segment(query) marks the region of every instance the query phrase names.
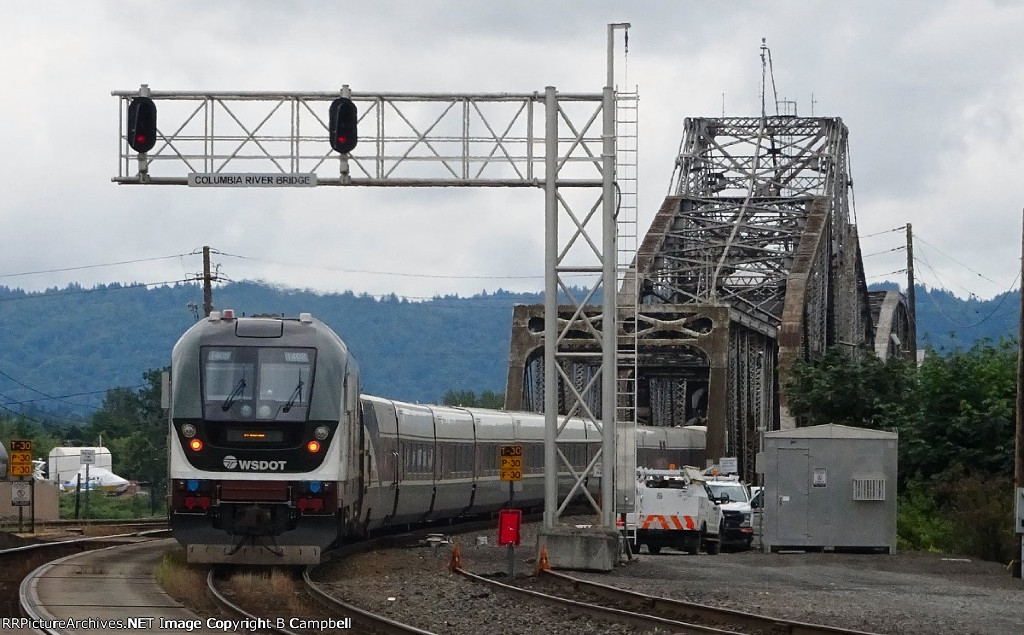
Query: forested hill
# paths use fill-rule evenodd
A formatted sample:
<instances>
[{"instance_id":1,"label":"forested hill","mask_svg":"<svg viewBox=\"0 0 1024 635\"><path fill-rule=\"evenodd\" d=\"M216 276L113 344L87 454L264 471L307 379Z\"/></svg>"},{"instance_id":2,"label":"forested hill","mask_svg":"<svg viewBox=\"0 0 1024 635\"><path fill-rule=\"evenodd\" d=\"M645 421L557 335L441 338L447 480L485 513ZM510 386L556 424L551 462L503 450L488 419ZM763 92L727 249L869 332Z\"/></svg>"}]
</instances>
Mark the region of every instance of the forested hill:
<instances>
[{"instance_id":1,"label":"forested hill","mask_svg":"<svg viewBox=\"0 0 1024 635\"><path fill-rule=\"evenodd\" d=\"M175 341L196 319L192 305L202 304L202 289L196 285L150 288L113 285L87 289L74 285L37 294L0 286L0 408L17 411L38 407L55 414L84 415L99 405L108 387L140 385L143 371L166 366ZM309 311L336 330L360 362L367 392L404 400L438 403L448 390L504 392L513 304L542 302L541 294L486 293L468 298L442 297L415 303L392 296L381 299L350 293L327 295L242 281L215 288L214 303L217 308L232 308L240 314L272 313L293 316ZM978 337L1016 336L1020 295L1016 292L990 301L962 300L945 291L928 291L919 286L917 300L920 345L938 348L969 347Z\"/></svg>"}]
</instances>

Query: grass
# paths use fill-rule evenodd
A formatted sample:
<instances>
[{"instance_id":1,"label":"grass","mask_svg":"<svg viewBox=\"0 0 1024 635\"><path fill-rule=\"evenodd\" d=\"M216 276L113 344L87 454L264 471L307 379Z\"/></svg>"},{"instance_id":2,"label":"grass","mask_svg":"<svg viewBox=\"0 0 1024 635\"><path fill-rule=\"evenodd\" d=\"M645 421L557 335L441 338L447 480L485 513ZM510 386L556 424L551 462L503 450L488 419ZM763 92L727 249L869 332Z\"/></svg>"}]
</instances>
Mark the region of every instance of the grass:
<instances>
[{"instance_id":1,"label":"grass","mask_svg":"<svg viewBox=\"0 0 1024 635\"><path fill-rule=\"evenodd\" d=\"M206 572L205 568L187 564L185 550L180 548L166 552L154 570L154 576L163 590L176 600L191 608L213 612L217 610L216 606L206 594Z\"/></svg>"},{"instance_id":2,"label":"grass","mask_svg":"<svg viewBox=\"0 0 1024 635\"><path fill-rule=\"evenodd\" d=\"M304 600L304 592L301 582L293 575L285 570L276 568L268 570L242 571L232 574L225 584L225 591L233 592L238 597L246 597L248 606L257 606L272 607L277 614L304 615L308 613L310 607Z\"/></svg>"},{"instance_id":3,"label":"grass","mask_svg":"<svg viewBox=\"0 0 1024 635\"><path fill-rule=\"evenodd\" d=\"M128 494L120 496L111 496L104 492L97 491L87 492L82 491L80 497L78 518L126 519L143 518L166 515L167 511L165 501L157 500L155 506L148 492L144 491L134 494ZM65 492L60 495L60 504L59 515L61 519L75 519L75 500L76 496L74 492Z\"/></svg>"}]
</instances>

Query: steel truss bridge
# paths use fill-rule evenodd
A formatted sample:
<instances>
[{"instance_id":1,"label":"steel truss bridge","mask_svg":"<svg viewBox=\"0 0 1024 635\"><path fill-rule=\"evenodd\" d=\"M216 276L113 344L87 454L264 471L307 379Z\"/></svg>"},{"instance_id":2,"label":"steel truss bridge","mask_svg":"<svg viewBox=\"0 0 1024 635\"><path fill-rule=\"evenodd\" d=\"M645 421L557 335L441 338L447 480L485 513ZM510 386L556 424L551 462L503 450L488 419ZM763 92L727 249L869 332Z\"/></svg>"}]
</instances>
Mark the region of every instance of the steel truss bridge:
<instances>
[{"instance_id":1,"label":"steel truss bridge","mask_svg":"<svg viewBox=\"0 0 1024 635\"><path fill-rule=\"evenodd\" d=\"M687 118L669 196L664 199L627 270L621 272L617 298L618 382L618 416L650 425L706 424L708 460L737 456L742 474L752 476L760 431L797 426L782 393L796 359L819 360L830 346L843 346L853 353L869 347L880 356L915 356L916 342L906 301L899 292L868 292L856 226L851 219L847 128L839 118L767 117ZM518 306L514 312L506 407L541 411L544 401L543 306ZM576 407L581 388L592 382L593 366L562 359L559 373L576 385L559 389L559 407L564 413ZM559 346L582 353L593 348L593 335L568 327ZM569 306L559 310L560 325L571 325L575 311ZM600 329L601 308L588 309L591 326Z\"/></svg>"}]
</instances>

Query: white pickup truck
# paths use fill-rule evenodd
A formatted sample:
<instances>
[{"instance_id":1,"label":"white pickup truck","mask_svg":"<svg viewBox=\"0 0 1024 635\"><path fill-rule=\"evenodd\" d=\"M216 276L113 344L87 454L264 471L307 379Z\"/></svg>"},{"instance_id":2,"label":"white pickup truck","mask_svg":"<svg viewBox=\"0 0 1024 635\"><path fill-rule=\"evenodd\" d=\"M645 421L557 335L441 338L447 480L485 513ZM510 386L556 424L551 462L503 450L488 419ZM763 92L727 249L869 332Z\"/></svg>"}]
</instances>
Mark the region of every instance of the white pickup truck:
<instances>
[{"instance_id":1,"label":"white pickup truck","mask_svg":"<svg viewBox=\"0 0 1024 635\"><path fill-rule=\"evenodd\" d=\"M627 513L625 519L627 536L632 539L634 551L639 551L640 545L646 545L649 553L658 554L663 547L670 547L696 555L702 547L708 554L718 554L721 548L720 537L723 524L723 512L712 498L699 469L690 467L678 470L658 470L643 468L637 470L635 512Z\"/></svg>"}]
</instances>

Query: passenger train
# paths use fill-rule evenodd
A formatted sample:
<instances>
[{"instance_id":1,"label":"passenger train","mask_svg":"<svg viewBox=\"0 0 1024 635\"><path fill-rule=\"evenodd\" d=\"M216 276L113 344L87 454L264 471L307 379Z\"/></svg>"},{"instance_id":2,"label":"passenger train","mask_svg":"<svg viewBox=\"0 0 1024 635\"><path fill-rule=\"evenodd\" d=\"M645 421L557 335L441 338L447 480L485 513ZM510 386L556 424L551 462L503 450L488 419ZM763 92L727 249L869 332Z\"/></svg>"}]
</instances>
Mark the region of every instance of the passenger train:
<instances>
[{"instance_id":1,"label":"passenger train","mask_svg":"<svg viewBox=\"0 0 1024 635\"><path fill-rule=\"evenodd\" d=\"M306 564L319 562L323 553L342 542L383 530L495 512L507 503L508 485L498 477L499 445L524 445L524 480L516 485L515 506L529 509L543 506L544 415L540 414L406 403L361 394L359 367L341 339L329 327L305 312L295 319L276 317L237 317L227 309L199 321L180 338L172 352L169 430L170 523L174 537L186 548L188 562L255 564ZM653 467L703 464L704 428L638 428L637 437L638 464ZM600 447L601 437L581 420L572 420L560 437L560 448L577 470L582 470Z\"/></svg>"}]
</instances>

